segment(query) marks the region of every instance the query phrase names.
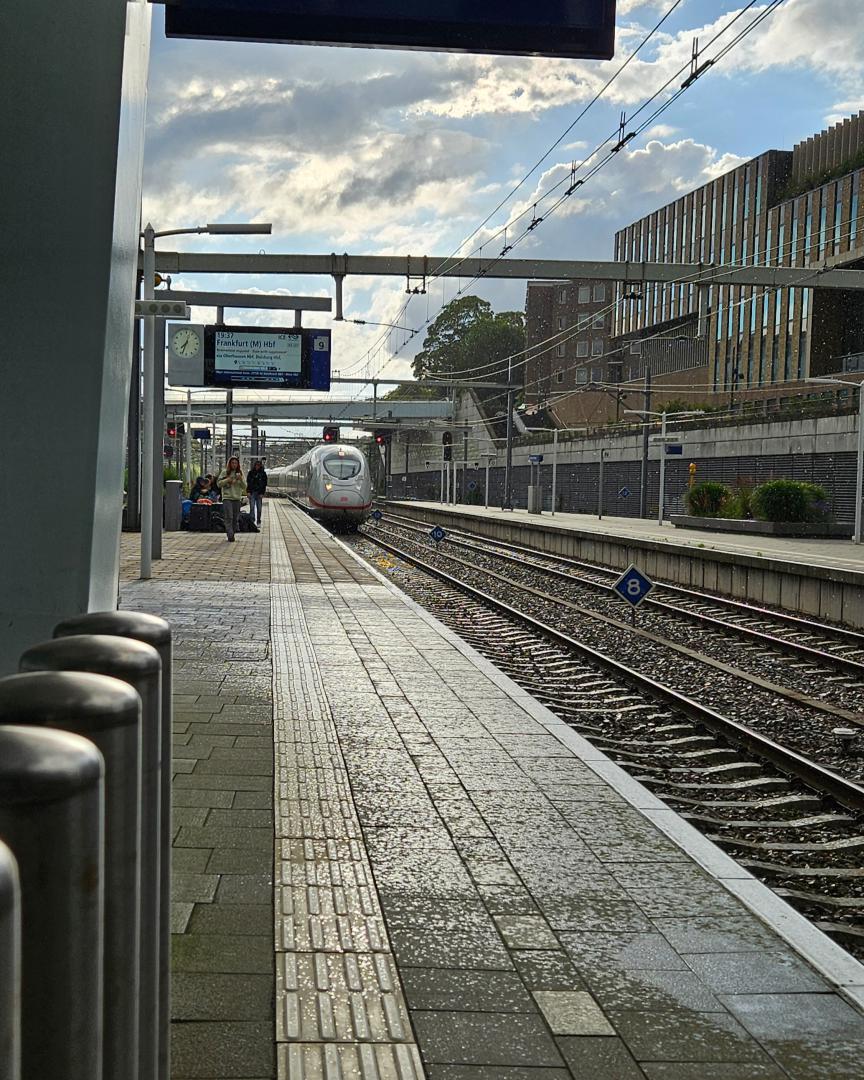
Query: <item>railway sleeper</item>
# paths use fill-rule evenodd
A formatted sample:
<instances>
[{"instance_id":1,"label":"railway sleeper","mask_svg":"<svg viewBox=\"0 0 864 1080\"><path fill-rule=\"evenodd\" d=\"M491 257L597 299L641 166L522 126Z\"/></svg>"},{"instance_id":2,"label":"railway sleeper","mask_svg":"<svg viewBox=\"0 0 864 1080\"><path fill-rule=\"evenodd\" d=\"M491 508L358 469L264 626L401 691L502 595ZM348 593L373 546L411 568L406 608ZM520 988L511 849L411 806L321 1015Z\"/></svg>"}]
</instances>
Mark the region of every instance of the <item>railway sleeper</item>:
<instances>
[{"instance_id":1,"label":"railway sleeper","mask_svg":"<svg viewBox=\"0 0 864 1080\"><path fill-rule=\"evenodd\" d=\"M864 879L864 868L858 867L816 866L800 867L754 860L744 856L735 860L744 867L751 870L757 870L763 875L782 877L806 877L855 881ZM858 896L848 898L844 897L832 899L854 900L857 905L864 908L864 897ZM724 849L736 846L728 842L723 842Z\"/></svg>"},{"instance_id":2,"label":"railway sleeper","mask_svg":"<svg viewBox=\"0 0 864 1080\"><path fill-rule=\"evenodd\" d=\"M810 842L801 841L789 842L776 842L726 838L721 838L715 835L709 835L709 839L749 849L767 851L785 851L806 853L831 852L835 853L852 852L864 850L864 836L857 836L826 841ZM788 823L786 827L790 827L795 823ZM757 829L763 826L756 824ZM860 873L864 876L864 869Z\"/></svg>"},{"instance_id":3,"label":"railway sleeper","mask_svg":"<svg viewBox=\"0 0 864 1080\"><path fill-rule=\"evenodd\" d=\"M855 820L850 816L835 814L820 814L796 818L763 820L757 819L732 819L720 818L707 814L685 812L680 815L689 821L720 828L737 829L773 829L780 830L817 828L845 825Z\"/></svg>"}]
</instances>

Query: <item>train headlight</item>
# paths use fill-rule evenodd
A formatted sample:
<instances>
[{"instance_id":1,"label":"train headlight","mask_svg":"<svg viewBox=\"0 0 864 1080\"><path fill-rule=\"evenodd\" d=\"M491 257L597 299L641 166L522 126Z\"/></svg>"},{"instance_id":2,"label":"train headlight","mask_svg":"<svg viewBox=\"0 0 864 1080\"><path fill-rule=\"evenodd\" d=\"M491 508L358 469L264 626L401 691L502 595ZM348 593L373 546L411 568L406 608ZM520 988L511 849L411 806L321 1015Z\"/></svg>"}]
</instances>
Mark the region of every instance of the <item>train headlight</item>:
<instances>
[{"instance_id":1,"label":"train headlight","mask_svg":"<svg viewBox=\"0 0 864 1080\"><path fill-rule=\"evenodd\" d=\"M324 484L325 490L329 492L333 490L333 484L328 482Z\"/></svg>"}]
</instances>

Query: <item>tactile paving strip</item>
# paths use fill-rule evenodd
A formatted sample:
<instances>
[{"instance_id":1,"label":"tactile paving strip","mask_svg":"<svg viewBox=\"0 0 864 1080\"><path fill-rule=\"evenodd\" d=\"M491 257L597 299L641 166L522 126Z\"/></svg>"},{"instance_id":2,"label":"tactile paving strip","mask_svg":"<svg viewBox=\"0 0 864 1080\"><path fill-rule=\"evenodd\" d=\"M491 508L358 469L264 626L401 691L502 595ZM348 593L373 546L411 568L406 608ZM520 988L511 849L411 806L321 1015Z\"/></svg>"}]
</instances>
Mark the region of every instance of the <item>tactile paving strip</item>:
<instances>
[{"instance_id":1,"label":"tactile paving strip","mask_svg":"<svg viewBox=\"0 0 864 1080\"><path fill-rule=\"evenodd\" d=\"M276 754L276 857L277 1041L279 1080L423 1080L424 1075L410 1025L361 834L336 733L296 585L274 584L271 591L274 677L274 707ZM280 542L273 544L279 560Z\"/></svg>"}]
</instances>

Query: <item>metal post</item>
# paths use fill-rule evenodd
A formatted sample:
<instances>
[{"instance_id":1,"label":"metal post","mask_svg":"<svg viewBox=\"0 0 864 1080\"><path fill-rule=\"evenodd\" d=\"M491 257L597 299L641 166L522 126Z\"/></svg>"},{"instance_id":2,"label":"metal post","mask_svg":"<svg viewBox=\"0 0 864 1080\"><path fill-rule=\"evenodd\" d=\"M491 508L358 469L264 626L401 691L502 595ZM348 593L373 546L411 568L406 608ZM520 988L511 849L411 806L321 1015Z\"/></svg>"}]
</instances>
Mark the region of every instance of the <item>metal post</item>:
<instances>
[{"instance_id":1,"label":"metal post","mask_svg":"<svg viewBox=\"0 0 864 1080\"><path fill-rule=\"evenodd\" d=\"M484 508L488 509L489 503L490 468L491 459L487 457L486 462L485 494Z\"/></svg>"},{"instance_id":2,"label":"metal post","mask_svg":"<svg viewBox=\"0 0 864 1080\"><path fill-rule=\"evenodd\" d=\"M302 312L300 309L296 309L294 313L294 328L301 328L302 324Z\"/></svg>"},{"instance_id":3,"label":"metal post","mask_svg":"<svg viewBox=\"0 0 864 1080\"><path fill-rule=\"evenodd\" d=\"M442 456L440 475L440 501L443 505L445 501L445 463Z\"/></svg>"},{"instance_id":4,"label":"metal post","mask_svg":"<svg viewBox=\"0 0 864 1080\"><path fill-rule=\"evenodd\" d=\"M639 514L640 518L645 518L647 514L648 459L649 449L649 435L647 418L643 416L642 439L642 455L640 473L640 493ZM650 410L651 396L651 369L646 367L645 374L643 411L647 414Z\"/></svg>"},{"instance_id":5,"label":"metal post","mask_svg":"<svg viewBox=\"0 0 864 1080\"><path fill-rule=\"evenodd\" d=\"M152 558L157 561L162 558L164 463L164 440L166 431L164 394L165 390L165 354L166 322L164 318L155 321L153 337L153 406L154 446L153 477Z\"/></svg>"},{"instance_id":6,"label":"metal post","mask_svg":"<svg viewBox=\"0 0 864 1080\"><path fill-rule=\"evenodd\" d=\"M104 635L141 642L155 649L161 662L161 717L160 740L161 777L160 790L160 830L159 983L159 1080L170 1080L170 928L172 815L173 665L172 631L168 621L152 614L126 611L88 612L65 620L55 626L54 637L62 639L68 636L84 634Z\"/></svg>"},{"instance_id":7,"label":"metal post","mask_svg":"<svg viewBox=\"0 0 864 1080\"><path fill-rule=\"evenodd\" d=\"M553 433L553 455L552 478L552 504L551 511L554 516L556 509L557 468L558 458L558 429L556 428Z\"/></svg>"},{"instance_id":8,"label":"metal post","mask_svg":"<svg viewBox=\"0 0 864 1080\"><path fill-rule=\"evenodd\" d=\"M132 359L127 424L127 469L125 526L133 530L140 527L140 485L141 401L141 332L140 321L136 319L133 324Z\"/></svg>"},{"instance_id":9,"label":"metal post","mask_svg":"<svg viewBox=\"0 0 864 1080\"><path fill-rule=\"evenodd\" d=\"M94 744L72 733L11 725L0 727L0 832L18 862L21 893L21 1072L26 1080L46 1078L69 1080L101 1080L102 1020L103 832L103 759Z\"/></svg>"},{"instance_id":10,"label":"metal post","mask_svg":"<svg viewBox=\"0 0 864 1080\"><path fill-rule=\"evenodd\" d=\"M187 488L187 494L190 492L192 483L192 445L191 426L192 422L191 399L191 390L187 389L185 432L185 476Z\"/></svg>"},{"instance_id":11,"label":"metal post","mask_svg":"<svg viewBox=\"0 0 864 1080\"><path fill-rule=\"evenodd\" d=\"M154 316L145 316L143 320L142 355L143 386L142 393L142 419L143 433L141 453L142 468L141 485L141 524L140 579L150 580L151 572L153 525L153 465L155 434L154 419L154 380L155 368L153 347L154 343L155 321ZM152 299L154 294L155 266L155 232L149 222L144 231L142 299Z\"/></svg>"},{"instance_id":12,"label":"metal post","mask_svg":"<svg viewBox=\"0 0 864 1080\"><path fill-rule=\"evenodd\" d=\"M122 1080L136 1073L138 1058L139 934L140 870L141 701L136 691L120 680L90 673L48 672L13 676L0 680L0 724L59 728L90 739L100 751L105 761L105 890L103 988L103 1080Z\"/></svg>"},{"instance_id":13,"label":"metal post","mask_svg":"<svg viewBox=\"0 0 864 1080\"><path fill-rule=\"evenodd\" d=\"M511 481L512 467L513 429L513 418L514 392L511 388L507 393L506 441L506 458L504 488L504 494L502 510L513 510Z\"/></svg>"},{"instance_id":14,"label":"metal post","mask_svg":"<svg viewBox=\"0 0 864 1080\"><path fill-rule=\"evenodd\" d=\"M21 926L20 887L17 864L9 848L0 840L0 1079L5 1080L20 1080L20 1028Z\"/></svg>"},{"instance_id":15,"label":"metal post","mask_svg":"<svg viewBox=\"0 0 864 1080\"><path fill-rule=\"evenodd\" d=\"M599 467L598 502L598 520L602 520L604 505L604 461L606 452L605 448L601 448L600 452Z\"/></svg>"},{"instance_id":16,"label":"metal post","mask_svg":"<svg viewBox=\"0 0 864 1080\"><path fill-rule=\"evenodd\" d=\"M468 457L468 446L469 434L467 429L463 431L463 456L462 469L461 500L463 504L467 502L467 479Z\"/></svg>"},{"instance_id":17,"label":"metal post","mask_svg":"<svg viewBox=\"0 0 864 1080\"><path fill-rule=\"evenodd\" d=\"M20 671L88 671L122 679L137 690L142 700L141 882L140 929L139 1059L138 1080L157 1080L159 998L159 910L161 894L160 871L161 813L161 662L155 648L141 642L88 634L44 642L26 651L20 661Z\"/></svg>"},{"instance_id":18,"label":"metal post","mask_svg":"<svg viewBox=\"0 0 864 1080\"><path fill-rule=\"evenodd\" d=\"M862 541L862 497L864 497L864 381L859 386L859 405L857 443L857 464L855 498L855 520L853 542L859 545Z\"/></svg>"},{"instance_id":19,"label":"metal post","mask_svg":"<svg viewBox=\"0 0 864 1080\"><path fill-rule=\"evenodd\" d=\"M665 410L661 414L661 435L660 456L659 479L658 522L662 527L664 520L665 494L666 439L667 421L667 414Z\"/></svg>"},{"instance_id":20,"label":"metal post","mask_svg":"<svg viewBox=\"0 0 864 1080\"><path fill-rule=\"evenodd\" d=\"M258 418L256 411L251 418L251 455L253 460L259 458L258 441Z\"/></svg>"}]
</instances>

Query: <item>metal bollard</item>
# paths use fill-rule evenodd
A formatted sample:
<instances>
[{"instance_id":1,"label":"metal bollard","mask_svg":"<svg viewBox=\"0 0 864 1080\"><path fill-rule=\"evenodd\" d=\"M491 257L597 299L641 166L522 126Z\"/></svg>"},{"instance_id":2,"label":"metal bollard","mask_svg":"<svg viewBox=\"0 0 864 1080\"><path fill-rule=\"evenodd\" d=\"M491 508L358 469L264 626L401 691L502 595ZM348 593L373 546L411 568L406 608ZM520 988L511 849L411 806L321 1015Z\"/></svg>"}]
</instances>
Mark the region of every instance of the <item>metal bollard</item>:
<instances>
[{"instance_id":1,"label":"metal bollard","mask_svg":"<svg viewBox=\"0 0 864 1080\"><path fill-rule=\"evenodd\" d=\"M66 730L90 739L102 753L105 763L105 901L103 984L103 1080L125 1080L137 1070L138 1054L140 865L141 699L128 683L101 675L73 672L44 672L18 675L0 679L0 724L35 725Z\"/></svg>"},{"instance_id":2,"label":"metal bollard","mask_svg":"<svg viewBox=\"0 0 864 1080\"><path fill-rule=\"evenodd\" d=\"M55 626L54 637L59 638L82 634L94 634L116 636L143 642L155 648L159 654L162 666L161 701L161 774L159 965L158 1080L170 1080L170 1024L171 1020L170 961L171 848L173 836L171 820L173 705L172 635L170 623L152 614L127 611L108 611L88 613L66 619Z\"/></svg>"},{"instance_id":3,"label":"metal bollard","mask_svg":"<svg viewBox=\"0 0 864 1080\"><path fill-rule=\"evenodd\" d=\"M20 875L22 926L21 1011L21 1067L24 1080L47 1077L68 1080L97 1080L101 1079L103 873L103 757L89 740L70 733L29 727L1 726L0 731L0 833L17 859Z\"/></svg>"},{"instance_id":4,"label":"metal bollard","mask_svg":"<svg viewBox=\"0 0 864 1080\"><path fill-rule=\"evenodd\" d=\"M159 1005L159 940L161 773L161 665L157 651L145 643L104 635L87 634L46 641L31 648L22 655L19 667L22 672L47 671L86 671L118 678L136 688L142 700L141 837L141 880L139 976L139 1079L157 1080Z\"/></svg>"},{"instance_id":5,"label":"metal bollard","mask_svg":"<svg viewBox=\"0 0 864 1080\"><path fill-rule=\"evenodd\" d=\"M20 1080L20 888L16 861L8 847L0 840L0 1080Z\"/></svg>"}]
</instances>

